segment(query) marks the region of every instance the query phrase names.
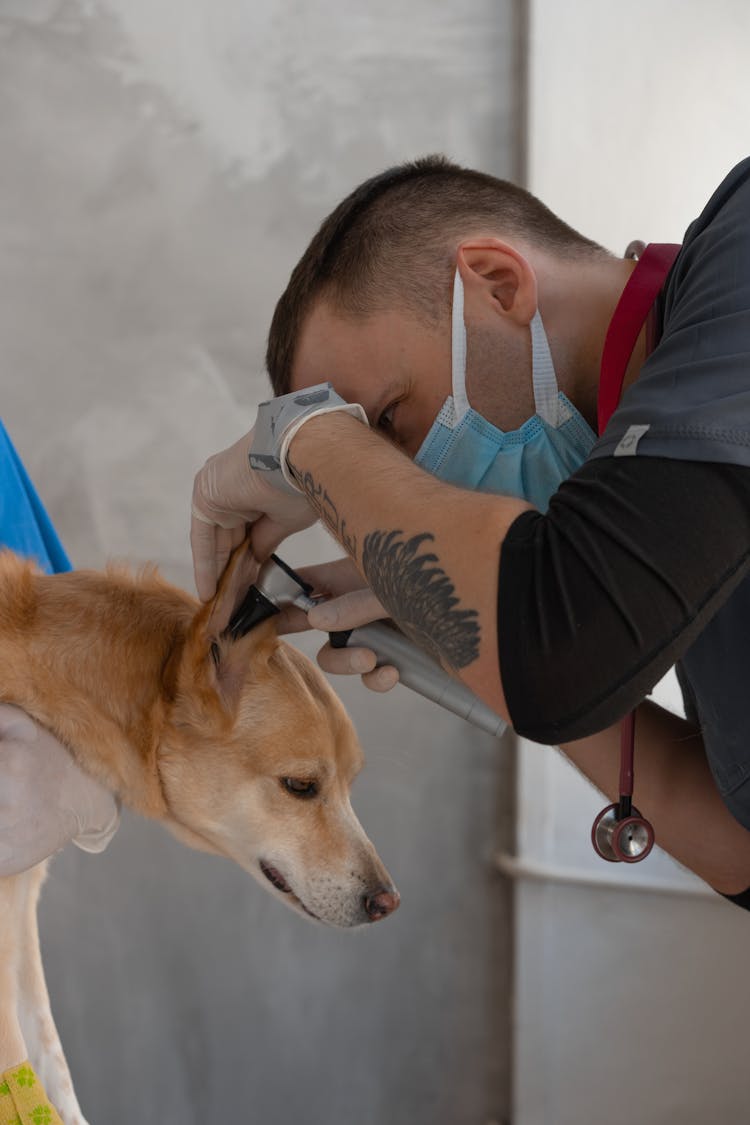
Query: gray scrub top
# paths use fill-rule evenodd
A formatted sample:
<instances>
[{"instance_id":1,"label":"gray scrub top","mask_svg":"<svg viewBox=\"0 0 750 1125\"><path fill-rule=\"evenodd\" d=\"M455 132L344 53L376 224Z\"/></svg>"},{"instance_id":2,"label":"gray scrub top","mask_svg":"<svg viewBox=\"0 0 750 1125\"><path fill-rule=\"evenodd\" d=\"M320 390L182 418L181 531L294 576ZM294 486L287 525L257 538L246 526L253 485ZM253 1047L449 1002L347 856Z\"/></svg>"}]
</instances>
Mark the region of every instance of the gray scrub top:
<instances>
[{"instance_id":1,"label":"gray scrub top","mask_svg":"<svg viewBox=\"0 0 750 1125\"><path fill-rule=\"evenodd\" d=\"M590 456L646 456L750 466L750 159L744 160L727 176L688 231L661 295L658 308L662 329L659 343L645 363L636 382L630 386ZM740 822L750 830L750 578L744 578L676 666L688 715L700 725L710 766L725 803Z\"/></svg>"}]
</instances>

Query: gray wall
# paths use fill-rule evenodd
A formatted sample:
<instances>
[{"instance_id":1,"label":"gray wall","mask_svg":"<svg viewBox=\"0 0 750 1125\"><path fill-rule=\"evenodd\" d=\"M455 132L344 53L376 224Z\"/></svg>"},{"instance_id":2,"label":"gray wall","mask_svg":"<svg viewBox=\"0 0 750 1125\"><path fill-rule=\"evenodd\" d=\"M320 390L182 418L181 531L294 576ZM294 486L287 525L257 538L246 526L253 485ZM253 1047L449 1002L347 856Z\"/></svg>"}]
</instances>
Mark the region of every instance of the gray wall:
<instances>
[{"instance_id":1,"label":"gray wall","mask_svg":"<svg viewBox=\"0 0 750 1125\"><path fill-rule=\"evenodd\" d=\"M2 414L77 565L101 565L109 556L158 561L170 579L191 588L186 515L192 475L202 459L246 430L267 390L261 360L269 315L289 271L320 219L359 180L396 160L437 149L505 176L517 173L517 19L512 0L265 3L242 0L0 0L0 369ZM480 1125L505 1118L509 1099L509 898L491 857L509 844L509 752L398 689L385 700L348 683L341 689L361 732L369 763L354 792L356 808L400 886L404 904L393 920L360 934L317 929L294 916L227 863L185 851L156 826L127 817L107 854L92 858L71 850L56 860L42 906L43 941L53 1003L84 1109L93 1123L246 1121L278 1125L304 1120L312 1125ZM285 551L293 563L332 555L331 543L318 531Z\"/></svg>"}]
</instances>

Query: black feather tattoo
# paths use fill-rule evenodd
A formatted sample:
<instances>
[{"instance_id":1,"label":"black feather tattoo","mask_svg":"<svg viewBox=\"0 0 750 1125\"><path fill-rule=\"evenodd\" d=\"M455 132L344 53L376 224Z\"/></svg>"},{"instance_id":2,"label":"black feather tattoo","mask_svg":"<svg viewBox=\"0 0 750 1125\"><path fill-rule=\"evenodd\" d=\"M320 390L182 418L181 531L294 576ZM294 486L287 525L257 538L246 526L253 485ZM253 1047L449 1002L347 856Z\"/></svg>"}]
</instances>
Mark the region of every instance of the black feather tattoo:
<instances>
[{"instance_id":1,"label":"black feather tattoo","mask_svg":"<svg viewBox=\"0 0 750 1125\"><path fill-rule=\"evenodd\" d=\"M464 668L478 658L480 630L477 611L457 609L459 599L455 594L454 585L441 567L436 553L420 553L421 544L434 540L433 534L423 533L404 541L401 530L371 532L364 538L362 566L371 588L402 630L421 647L437 658L443 658L454 669Z\"/></svg>"}]
</instances>

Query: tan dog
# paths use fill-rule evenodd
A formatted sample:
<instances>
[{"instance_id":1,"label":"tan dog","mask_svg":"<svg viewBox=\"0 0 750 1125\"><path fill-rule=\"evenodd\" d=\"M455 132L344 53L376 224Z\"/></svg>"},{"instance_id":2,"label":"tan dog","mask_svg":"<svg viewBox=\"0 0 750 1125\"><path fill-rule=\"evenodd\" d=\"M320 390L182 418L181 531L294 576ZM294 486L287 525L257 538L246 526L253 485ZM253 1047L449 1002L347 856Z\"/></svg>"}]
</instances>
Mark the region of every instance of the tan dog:
<instances>
[{"instance_id":1,"label":"tan dog","mask_svg":"<svg viewBox=\"0 0 750 1125\"><path fill-rule=\"evenodd\" d=\"M231 858L301 913L331 925L354 926L386 916L398 906L399 896L350 806L349 789L363 759L352 724L335 694L312 662L278 639L272 622L266 622L235 642L225 630L237 605L258 571L245 545L236 551L214 600L203 608L185 593L168 585L152 569L135 577L118 570L45 576L9 552L0 552L0 700L17 704L69 747L82 769L102 782L132 810L161 820L183 843ZM29 1057L66 1125L84 1125L51 1015L38 944L36 904L45 864L21 875L0 880L0 1072Z\"/></svg>"}]
</instances>

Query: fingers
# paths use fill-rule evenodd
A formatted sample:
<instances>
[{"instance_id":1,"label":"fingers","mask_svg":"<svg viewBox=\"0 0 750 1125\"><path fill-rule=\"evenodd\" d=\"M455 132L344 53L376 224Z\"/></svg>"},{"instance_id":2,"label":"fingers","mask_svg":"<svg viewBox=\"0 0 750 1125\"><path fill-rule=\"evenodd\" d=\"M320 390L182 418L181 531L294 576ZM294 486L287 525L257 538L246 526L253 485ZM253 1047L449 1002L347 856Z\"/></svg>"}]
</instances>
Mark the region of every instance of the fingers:
<instances>
[{"instance_id":1,"label":"fingers","mask_svg":"<svg viewBox=\"0 0 750 1125\"><path fill-rule=\"evenodd\" d=\"M317 522L318 518L317 513L302 495L294 499L281 493L281 503L273 510L259 515L252 525L251 540L253 553L258 560L263 561L289 536L308 527Z\"/></svg>"},{"instance_id":2,"label":"fingers","mask_svg":"<svg viewBox=\"0 0 750 1125\"><path fill-rule=\"evenodd\" d=\"M399 672L394 666L384 665L362 676L362 681L368 689L381 693L391 690L399 681Z\"/></svg>"},{"instance_id":3,"label":"fingers","mask_svg":"<svg viewBox=\"0 0 750 1125\"><path fill-rule=\"evenodd\" d=\"M354 563L348 557L326 563L297 569L300 578L311 586L315 596L328 597L350 591L363 585L363 580ZM282 635L308 630L315 627L308 617L308 613L294 606L283 608L277 619L277 631Z\"/></svg>"},{"instance_id":4,"label":"fingers","mask_svg":"<svg viewBox=\"0 0 750 1125\"><path fill-rule=\"evenodd\" d=\"M387 616L387 612L368 587L344 594L314 607L308 613L309 624L314 628L330 631L353 629ZM334 649L329 643L318 654L318 662L323 669L332 674L360 674L365 685L371 690L382 692L390 690L400 680L397 668L387 665L376 667L377 657L372 650L358 646Z\"/></svg>"},{"instance_id":5,"label":"fingers","mask_svg":"<svg viewBox=\"0 0 750 1125\"><path fill-rule=\"evenodd\" d=\"M325 631L336 631L356 628L376 620L388 617L388 613L369 588L355 590L317 605L309 612L308 617L311 627Z\"/></svg>"},{"instance_id":6,"label":"fingers","mask_svg":"<svg viewBox=\"0 0 750 1125\"><path fill-rule=\"evenodd\" d=\"M356 647L335 649L328 642L319 652L317 658L319 664L324 671L334 675L361 674L371 672L376 668L376 654L369 649Z\"/></svg>"},{"instance_id":7,"label":"fingers","mask_svg":"<svg viewBox=\"0 0 750 1125\"><path fill-rule=\"evenodd\" d=\"M194 512L191 523L190 541L193 558L195 583L199 598L204 602L209 600L215 594L218 582L233 549L241 543L245 536L245 526L241 525L233 528L224 528L206 521Z\"/></svg>"},{"instance_id":8,"label":"fingers","mask_svg":"<svg viewBox=\"0 0 750 1125\"><path fill-rule=\"evenodd\" d=\"M3 708L0 747L0 876L11 875L32 867L79 835L88 850L101 850L115 832L119 816L118 804L108 790L80 770L67 749L49 732L14 707Z\"/></svg>"},{"instance_id":9,"label":"fingers","mask_svg":"<svg viewBox=\"0 0 750 1125\"><path fill-rule=\"evenodd\" d=\"M395 667L388 665L376 667L376 654L367 648L357 647L334 649L328 642L318 653L318 663L323 670L332 675L361 675L363 684L369 689L378 692L388 692L399 682L399 673ZM276 619L279 634L285 634L308 630L312 627L307 612L296 607L286 607Z\"/></svg>"},{"instance_id":10,"label":"fingers","mask_svg":"<svg viewBox=\"0 0 750 1125\"><path fill-rule=\"evenodd\" d=\"M296 573L312 587L314 596L334 596L337 605L320 615L318 606L309 612L312 616L297 607L284 608L277 619L278 633L284 634L297 632L313 628L326 629L325 620L343 617L352 624L338 626L342 628L352 628L359 624L382 618L385 614L382 605L371 594L354 563L348 557L326 563L297 569ZM356 593L360 596L344 601L344 594Z\"/></svg>"},{"instance_id":11,"label":"fingers","mask_svg":"<svg viewBox=\"0 0 750 1125\"><path fill-rule=\"evenodd\" d=\"M300 578L312 587L313 596L332 598L357 590L367 590L366 584L353 561L347 557L323 563L294 569ZM276 620L278 634L284 635L324 627L317 623L318 615L310 621L306 611L294 606L289 606L282 609ZM366 606L357 604L351 607L361 624L363 614L370 620L369 614L374 613L377 618L384 616L381 604L368 602ZM253 532L253 553L259 558L255 536L256 528ZM268 542L264 537L261 541L261 547L266 547ZM345 604L341 612L348 612Z\"/></svg>"},{"instance_id":12,"label":"fingers","mask_svg":"<svg viewBox=\"0 0 750 1125\"><path fill-rule=\"evenodd\" d=\"M246 528L244 524L230 529L217 526L215 530L215 564L217 585L234 549L242 543L246 535Z\"/></svg>"},{"instance_id":13,"label":"fingers","mask_svg":"<svg viewBox=\"0 0 750 1125\"><path fill-rule=\"evenodd\" d=\"M277 631L280 635L284 635L304 631L308 631L312 628L309 622L307 613L302 609L295 606L288 606L283 608L280 612L274 619L277 627Z\"/></svg>"},{"instance_id":14,"label":"fingers","mask_svg":"<svg viewBox=\"0 0 750 1125\"><path fill-rule=\"evenodd\" d=\"M251 434L246 434L230 448L209 458L194 478L192 495L190 544L192 551L196 589L201 600L206 602L214 595L221 575L232 551L245 537L246 520L254 518L252 504L248 505L248 481L247 449Z\"/></svg>"},{"instance_id":15,"label":"fingers","mask_svg":"<svg viewBox=\"0 0 750 1125\"><path fill-rule=\"evenodd\" d=\"M278 632L290 633L312 628L325 630L352 629L387 616L383 606L368 588L356 590L315 606L307 614L296 607L287 607L278 617ZM388 692L399 682L399 671L391 665L377 666L377 655L370 649L359 646L336 648L327 642L320 650L317 657L320 667L331 675L360 675L365 686L375 692ZM308 581L325 570L328 578L333 573L334 581L347 572L335 562L318 567L311 567L299 572ZM349 560L336 561L347 564Z\"/></svg>"},{"instance_id":16,"label":"fingers","mask_svg":"<svg viewBox=\"0 0 750 1125\"><path fill-rule=\"evenodd\" d=\"M314 594L327 597L336 597L354 590L363 588L367 585L353 560L347 557L334 560L321 564L298 568L298 572L301 578L313 587Z\"/></svg>"},{"instance_id":17,"label":"fingers","mask_svg":"<svg viewBox=\"0 0 750 1125\"><path fill-rule=\"evenodd\" d=\"M261 562L266 560L269 556L289 534L289 530L269 516L262 516L252 525L251 538L251 548L255 557Z\"/></svg>"},{"instance_id":18,"label":"fingers","mask_svg":"<svg viewBox=\"0 0 750 1125\"><path fill-rule=\"evenodd\" d=\"M0 740L17 738L22 741L32 742L37 740L38 729L33 719L24 711L14 705L1 703L0 708Z\"/></svg>"},{"instance_id":19,"label":"fingers","mask_svg":"<svg viewBox=\"0 0 750 1125\"><path fill-rule=\"evenodd\" d=\"M399 674L397 668L387 665L376 667L376 654L368 649L358 647L335 649L327 643L318 653L318 662L323 670L333 675L361 675L363 684L371 690L378 692L387 692L399 682Z\"/></svg>"},{"instance_id":20,"label":"fingers","mask_svg":"<svg viewBox=\"0 0 750 1125\"><path fill-rule=\"evenodd\" d=\"M120 806L110 792L94 783L79 794L77 806L75 810L78 830L72 842L83 851L94 854L104 851L117 831L120 823Z\"/></svg>"},{"instance_id":21,"label":"fingers","mask_svg":"<svg viewBox=\"0 0 750 1125\"><path fill-rule=\"evenodd\" d=\"M252 551L261 563L287 536L316 522L317 514L304 494L292 488L285 482L271 479L272 473L251 467L248 455L255 431L250 431L231 447L209 458L194 478L192 499L191 546L193 552L195 581L199 595L204 602L212 597L232 551L245 537L248 525L252 525Z\"/></svg>"}]
</instances>

